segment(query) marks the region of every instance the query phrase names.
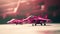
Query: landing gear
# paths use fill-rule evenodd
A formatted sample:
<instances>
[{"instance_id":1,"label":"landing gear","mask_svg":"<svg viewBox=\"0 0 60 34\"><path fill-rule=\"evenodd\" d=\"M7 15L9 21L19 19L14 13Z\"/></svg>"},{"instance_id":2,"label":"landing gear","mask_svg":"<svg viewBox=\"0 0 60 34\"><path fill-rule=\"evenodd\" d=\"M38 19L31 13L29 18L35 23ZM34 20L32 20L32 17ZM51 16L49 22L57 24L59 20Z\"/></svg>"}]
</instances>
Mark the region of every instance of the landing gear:
<instances>
[{"instance_id":1,"label":"landing gear","mask_svg":"<svg viewBox=\"0 0 60 34\"><path fill-rule=\"evenodd\" d=\"M33 22L32 25L33 26L35 26Z\"/></svg>"},{"instance_id":2,"label":"landing gear","mask_svg":"<svg viewBox=\"0 0 60 34\"><path fill-rule=\"evenodd\" d=\"M46 26L46 23L44 23L44 26Z\"/></svg>"},{"instance_id":3,"label":"landing gear","mask_svg":"<svg viewBox=\"0 0 60 34\"><path fill-rule=\"evenodd\" d=\"M38 24L32 24L32 26L36 26Z\"/></svg>"},{"instance_id":4,"label":"landing gear","mask_svg":"<svg viewBox=\"0 0 60 34\"><path fill-rule=\"evenodd\" d=\"M35 24L32 24L32 26L37 26L36 22ZM44 24L40 23L41 26Z\"/></svg>"},{"instance_id":5,"label":"landing gear","mask_svg":"<svg viewBox=\"0 0 60 34\"><path fill-rule=\"evenodd\" d=\"M36 23L35 26L37 25Z\"/></svg>"},{"instance_id":6,"label":"landing gear","mask_svg":"<svg viewBox=\"0 0 60 34\"><path fill-rule=\"evenodd\" d=\"M42 27L42 22L41 25Z\"/></svg>"},{"instance_id":7,"label":"landing gear","mask_svg":"<svg viewBox=\"0 0 60 34\"><path fill-rule=\"evenodd\" d=\"M42 27L42 25L46 26L46 23L33 23L32 26L37 26L37 24L40 24Z\"/></svg>"},{"instance_id":8,"label":"landing gear","mask_svg":"<svg viewBox=\"0 0 60 34\"><path fill-rule=\"evenodd\" d=\"M45 27L46 23L46 20L33 20L33 22L32 26L37 26L35 25L40 24L41 26L44 25Z\"/></svg>"}]
</instances>

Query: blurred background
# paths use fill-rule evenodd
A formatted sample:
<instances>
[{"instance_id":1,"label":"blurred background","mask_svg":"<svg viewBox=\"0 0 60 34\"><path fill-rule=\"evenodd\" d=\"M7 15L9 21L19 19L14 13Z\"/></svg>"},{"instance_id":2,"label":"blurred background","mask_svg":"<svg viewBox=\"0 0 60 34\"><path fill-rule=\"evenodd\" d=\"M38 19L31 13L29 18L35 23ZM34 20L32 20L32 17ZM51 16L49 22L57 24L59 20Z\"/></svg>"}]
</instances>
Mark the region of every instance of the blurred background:
<instances>
[{"instance_id":1,"label":"blurred background","mask_svg":"<svg viewBox=\"0 0 60 34\"><path fill-rule=\"evenodd\" d=\"M12 19L13 18L22 19L27 17L31 15L40 16L44 18L44 17L48 17L47 18L52 20L53 22L51 23L59 23L60 21L60 6L59 2L60 2L59 0L0 0L0 24L3 24L7 22L7 21Z\"/></svg>"}]
</instances>

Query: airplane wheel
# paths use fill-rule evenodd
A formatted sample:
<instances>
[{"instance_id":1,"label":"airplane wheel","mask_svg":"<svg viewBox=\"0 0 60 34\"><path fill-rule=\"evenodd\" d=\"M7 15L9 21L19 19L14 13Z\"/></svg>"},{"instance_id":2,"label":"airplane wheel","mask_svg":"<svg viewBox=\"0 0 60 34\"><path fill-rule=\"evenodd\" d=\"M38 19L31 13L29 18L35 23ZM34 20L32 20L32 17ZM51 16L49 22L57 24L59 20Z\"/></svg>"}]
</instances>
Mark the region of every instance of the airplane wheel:
<instances>
[{"instance_id":1,"label":"airplane wheel","mask_svg":"<svg viewBox=\"0 0 60 34\"><path fill-rule=\"evenodd\" d=\"M44 26L46 26L46 23L44 23Z\"/></svg>"},{"instance_id":2,"label":"airplane wheel","mask_svg":"<svg viewBox=\"0 0 60 34\"><path fill-rule=\"evenodd\" d=\"M42 27L42 22L41 25Z\"/></svg>"},{"instance_id":3,"label":"airplane wheel","mask_svg":"<svg viewBox=\"0 0 60 34\"><path fill-rule=\"evenodd\" d=\"M36 23L35 26L37 25Z\"/></svg>"}]
</instances>

